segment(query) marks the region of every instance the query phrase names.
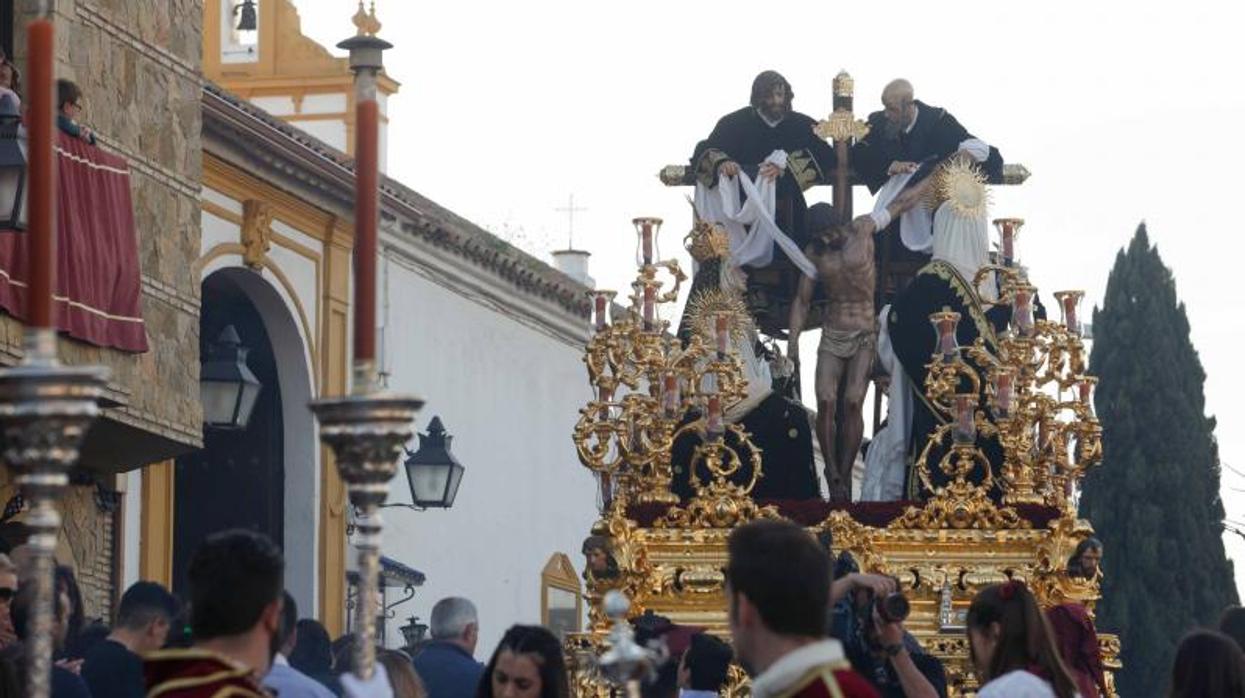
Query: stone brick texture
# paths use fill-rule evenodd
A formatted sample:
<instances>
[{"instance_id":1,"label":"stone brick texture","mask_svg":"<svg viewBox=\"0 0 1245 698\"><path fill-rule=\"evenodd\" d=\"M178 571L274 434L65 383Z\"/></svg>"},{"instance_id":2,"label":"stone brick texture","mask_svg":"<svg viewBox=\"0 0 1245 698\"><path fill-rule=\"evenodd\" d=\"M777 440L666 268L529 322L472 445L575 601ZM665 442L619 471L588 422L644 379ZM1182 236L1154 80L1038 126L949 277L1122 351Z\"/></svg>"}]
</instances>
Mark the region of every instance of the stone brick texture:
<instances>
[{"instance_id":1,"label":"stone brick texture","mask_svg":"<svg viewBox=\"0 0 1245 698\"><path fill-rule=\"evenodd\" d=\"M125 420L191 445L197 444L202 423L198 389L199 279L192 269L200 251L201 111L202 4L196 0L58 0L55 4L58 75L75 81L83 90L85 113L82 120L96 132L102 147L125 157L131 165L132 194L144 288L143 309L151 350L141 356L99 348L62 338L60 349L62 361L73 364L101 364L110 368L114 396L123 399ZM73 487L65 500L65 537L86 598L88 617L108 616L113 595L113 517L96 508L93 488ZM5 314L0 317L0 359L10 364L19 354L22 326ZM15 57L20 67L26 60L24 25L37 12L38 0L17 0L15 11Z\"/></svg>"}]
</instances>

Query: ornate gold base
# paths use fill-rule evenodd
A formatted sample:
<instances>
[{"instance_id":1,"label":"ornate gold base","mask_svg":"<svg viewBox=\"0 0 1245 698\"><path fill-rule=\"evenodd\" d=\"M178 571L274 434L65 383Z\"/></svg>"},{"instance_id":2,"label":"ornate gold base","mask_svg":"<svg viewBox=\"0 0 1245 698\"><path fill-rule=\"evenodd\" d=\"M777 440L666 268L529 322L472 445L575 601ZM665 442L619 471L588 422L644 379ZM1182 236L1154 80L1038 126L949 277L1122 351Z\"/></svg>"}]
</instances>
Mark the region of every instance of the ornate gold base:
<instances>
[{"instance_id":1,"label":"ornate gold base","mask_svg":"<svg viewBox=\"0 0 1245 698\"><path fill-rule=\"evenodd\" d=\"M896 576L911 604L911 615L905 625L927 650L944 661L952 696L962 696L976 685L962 621L973 596L986 585L1013 578L1025 580L1043 605L1078 602L1092 609L1099 596L1098 583L1068 578L1062 567L1079 541L1093 533L1088 523L1071 517L1058 518L1039 529L1009 508L946 500L944 507L932 502L925 508L909 510L939 519L897 520L885 528L865 526L839 510L809 531L814 534L829 530L833 539L833 553L851 552L863 571ZM667 617L674 623L701 627L724 637L730 636L722 570L727 562L726 541L742 513L737 508L718 512L719 501L701 501L676 510L646 529L622 518L603 519L593 530L609 536L622 573L619 578L589 588L590 624L588 632L568 639L567 651L575 670L572 683L579 696L609 696L604 683L584 663L604 645L609 624L599 605L606 588L619 588L632 598L631 617L649 611ZM1108 670L1118 669L1119 643L1114 636L1102 634L1100 645ZM775 510L759 508L746 516L779 515ZM725 695L748 695L742 681ZM720 526L705 525L712 518L730 522ZM699 524L688 524L694 510Z\"/></svg>"}]
</instances>

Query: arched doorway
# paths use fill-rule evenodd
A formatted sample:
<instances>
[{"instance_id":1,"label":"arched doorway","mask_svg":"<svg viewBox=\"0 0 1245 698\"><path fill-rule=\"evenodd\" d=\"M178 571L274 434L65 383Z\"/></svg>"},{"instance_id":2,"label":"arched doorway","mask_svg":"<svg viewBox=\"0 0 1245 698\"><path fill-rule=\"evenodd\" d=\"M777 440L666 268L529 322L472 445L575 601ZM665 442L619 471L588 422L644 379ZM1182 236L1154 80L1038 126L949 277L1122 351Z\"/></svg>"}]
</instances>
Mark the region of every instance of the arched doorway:
<instances>
[{"instance_id":1,"label":"arched doorway","mask_svg":"<svg viewBox=\"0 0 1245 698\"><path fill-rule=\"evenodd\" d=\"M195 548L210 533L232 527L261 531L283 546L287 564L286 585L302 608L316 608L316 533L318 529L318 450L313 418L307 406L313 394L310 357L302 334L285 298L260 273L241 267L223 267L203 279L200 325L201 353L231 324L250 353L246 362L262 386L249 423L244 430L204 430L204 448L176 460L174 507L174 590L180 592L185 590L185 571Z\"/></svg>"}]
</instances>

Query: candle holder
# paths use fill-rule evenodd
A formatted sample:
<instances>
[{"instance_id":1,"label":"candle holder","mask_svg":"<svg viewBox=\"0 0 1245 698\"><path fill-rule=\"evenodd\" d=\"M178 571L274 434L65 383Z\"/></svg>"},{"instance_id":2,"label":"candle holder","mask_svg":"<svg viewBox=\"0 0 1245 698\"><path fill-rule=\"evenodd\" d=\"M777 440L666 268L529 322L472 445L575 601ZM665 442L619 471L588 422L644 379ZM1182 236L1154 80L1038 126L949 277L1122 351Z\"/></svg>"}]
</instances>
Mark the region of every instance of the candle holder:
<instances>
[{"instance_id":1,"label":"candle holder","mask_svg":"<svg viewBox=\"0 0 1245 698\"><path fill-rule=\"evenodd\" d=\"M1015 241L1019 234L1020 229L1024 224L1024 219L1018 218L1000 218L994 220L993 223L999 232L1001 253L1003 266L1009 268L1014 266L1016 258L1015 247Z\"/></svg>"},{"instance_id":2,"label":"candle holder","mask_svg":"<svg viewBox=\"0 0 1245 698\"><path fill-rule=\"evenodd\" d=\"M1078 337L1082 335L1081 328L1079 309L1082 300L1085 295L1083 291L1074 290L1070 291L1061 291L1053 293L1060 307L1062 323L1070 334Z\"/></svg>"},{"instance_id":3,"label":"candle holder","mask_svg":"<svg viewBox=\"0 0 1245 698\"><path fill-rule=\"evenodd\" d=\"M956 332L961 315L944 307L943 311L931 314L930 319L935 331L937 339L937 354L941 356L941 361L945 364L951 364L960 358L960 349Z\"/></svg>"},{"instance_id":4,"label":"candle holder","mask_svg":"<svg viewBox=\"0 0 1245 698\"><path fill-rule=\"evenodd\" d=\"M1012 328L1019 336L1027 338L1033 336L1035 329L1034 315L1032 301L1035 288L1026 284L1017 284L1012 290L1013 307L1012 322Z\"/></svg>"},{"instance_id":5,"label":"candle holder","mask_svg":"<svg viewBox=\"0 0 1245 698\"><path fill-rule=\"evenodd\" d=\"M99 411L98 400L104 391L108 370L99 366L62 366L56 358L56 331L50 328L28 328L24 337L25 357L17 367L0 370L0 429L4 436L3 458L30 507L25 522L30 531L31 571L29 581L35 588L28 632L30 640L26 650L27 695L42 698L49 696L53 649L55 551L62 520L57 506L68 485L68 471L78 460L80 444Z\"/></svg>"},{"instance_id":6,"label":"candle holder","mask_svg":"<svg viewBox=\"0 0 1245 698\"><path fill-rule=\"evenodd\" d=\"M376 642L376 615L366 610L376 608L378 604L379 557L383 523L378 509L387 499L390 481L395 475L405 444L413 437L413 420L424 401L410 396L381 393L365 393L313 401L310 407L320 423L320 440L333 451L339 474L346 486L349 500L356 513L355 525L358 554L358 608L365 610L359 614L357 632L360 640L355 646L356 672L363 679L369 678L374 670ZM355 382L365 390L368 382Z\"/></svg>"},{"instance_id":7,"label":"candle holder","mask_svg":"<svg viewBox=\"0 0 1245 698\"><path fill-rule=\"evenodd\" d=\"M1002 421L1007 420L1011 417L1012 411L1016 373L1015 369L1010 367L1001 367L994 371L992 383L993 392L992 399L992 411L996 419Z\"/></svg>"},{"instance_id":8,"label":"candle holder","mask_svg":"<svg viewBox=\"0 0 1245 698\"><path fill-rule=\"evenodd\" d=\"M617 294L614 290L593 290L587 292L588 297L593 301L593 316L595 329L598 331L602 330L609 324L610 318L610 310L613 300Z\"/></svg>"},{"instance_id":9,"label":"candle holder","mask_svg":"<svg viewBox=\"0 0 1245 698\"><path fill-rule=\"evenodd\" d=\"M637 251L636 260L638 266L644 267L654 264L660 257L658 242L658 234L663 221L656 217L638 217L632 220L637 236Z\"/></svg>"}]
</instances>

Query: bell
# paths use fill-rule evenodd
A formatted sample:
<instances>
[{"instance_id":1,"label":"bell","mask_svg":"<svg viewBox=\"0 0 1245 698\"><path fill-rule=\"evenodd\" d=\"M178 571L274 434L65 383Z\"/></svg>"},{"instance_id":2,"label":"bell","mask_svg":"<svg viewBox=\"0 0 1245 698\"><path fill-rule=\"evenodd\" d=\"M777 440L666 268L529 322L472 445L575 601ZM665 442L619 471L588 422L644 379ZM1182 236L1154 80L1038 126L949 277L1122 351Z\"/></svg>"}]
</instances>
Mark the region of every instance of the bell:
<instances>
[{"instance_id":1,"label":"bell","mask_svg":"<svg viewBox=\"0 0 1245 698\"><path fill-rule=\"evenodd\" d=\"M244 0L233 9L234 14L239 14L239 21L237 27L238 31L257 31L257 16L255 0Z\"/></svg>"}]
</instances>

